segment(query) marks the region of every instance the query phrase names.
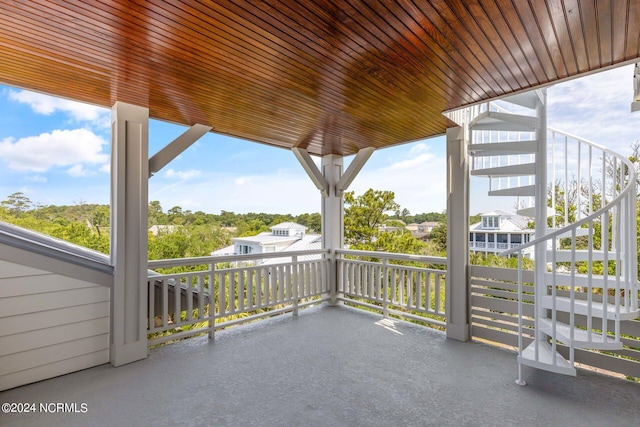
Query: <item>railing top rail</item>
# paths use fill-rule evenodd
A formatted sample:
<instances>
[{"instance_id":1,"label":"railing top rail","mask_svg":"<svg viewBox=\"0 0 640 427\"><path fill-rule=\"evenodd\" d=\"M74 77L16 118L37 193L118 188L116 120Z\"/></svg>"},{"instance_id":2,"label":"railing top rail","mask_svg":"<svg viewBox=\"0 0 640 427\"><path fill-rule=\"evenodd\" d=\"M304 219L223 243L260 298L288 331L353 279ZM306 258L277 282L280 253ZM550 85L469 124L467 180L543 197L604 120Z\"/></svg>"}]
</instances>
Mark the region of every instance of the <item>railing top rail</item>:
<instances>
[{"instance_id":1,"label":"railing top rail","mask_svg":"<svg viewBox=\"0 0 640 427\"><path fill-rule=\"evenodd\" d=\"M576 222L530 241L517 247L499 253L500 256L505 256L519 252L527 248L534 246L539 243L544 242L573 230L579 228L583 225L588 223L604 214L620 203L622 199L628 196L632 190L637 180L635 168L629 159L613 151L609 150L590 141L584 139L552 128L547 128L550 130L578 140L601 150L615 157L627 166L629 176L627 186L613 199L609 203L598 210Z\"/></svg>"},{"instance_id":2,"label":"railing top rail","mask_svg":"<svg viewBox=\"0 0 640 427\"><path fill-rule=\"evenodd\" d=\"M148 267L152 269L155 268L192 265L231 262L238 262L262 259L285 258L296 256L303 256L325 254L329 253L329 249L318 249L316 250L306 250L286 252L275 252L256 254L232 255L197 257L175 259L155 260L148 261Z\"/></svg>"},{"instance_id":3,"label":"railing top rail","mask_svg":"<svg viewBox=\"0 0 640 427\"><path fill-rule=\"evenodd\" d=\"M338 249L334 252L339 255L346 255L363 256L377 258L389 259L405 261L413 261L438 264L447 264L447 258L441 257L426 256L420 255L406 254L386 252L369 251L345 249Z\"/></svg>"},{"instance_id":4,"label":"railing top rail","mask_svg":"<svg viewBox=\"0 0 640 427\"><path fill-rule=\"evenodd\" d=\"M547 127L547 130L550 132L562 135L576 140L582 142L602 151L607 154L614 156L625 161L631 167L631 163L625 158L618 153L599 144L581 137L575 135L567 132L562 131L552 127Z\"/></svg>"}]
</instances>

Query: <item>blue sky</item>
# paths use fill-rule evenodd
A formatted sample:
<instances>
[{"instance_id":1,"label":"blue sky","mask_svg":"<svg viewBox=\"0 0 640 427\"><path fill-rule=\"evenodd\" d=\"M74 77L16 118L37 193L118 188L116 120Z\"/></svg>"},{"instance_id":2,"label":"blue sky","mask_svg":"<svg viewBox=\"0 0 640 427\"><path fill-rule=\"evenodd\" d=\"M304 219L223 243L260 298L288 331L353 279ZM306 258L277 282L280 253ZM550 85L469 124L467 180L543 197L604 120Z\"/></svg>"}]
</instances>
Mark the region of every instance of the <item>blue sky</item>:
<instances>
[{"instance_id":1,"label":"blue sky","mask_svg":"<svg viewBox=\"0 0 640 427\"><path fill-rule=\"evenodd\" d=\"M0 85L0 200L20 190L36 204L109 203L110 110ZM244 213L249 212L292 213L319 212L321 197L290 151L209 133L149 180L149 200L160 200L164 211L177 205L187 210L218 213L222 210ZM548 90L548 125L628 154L630 145L640 138L640 113L630 114L630 104L633 93L633 66L628 66L559 84ZM349 189L359 194L370 188L394 191L399 204L414 213L444 211L446 204L445 184L446 166L444 137L431 139L376 151ZM512 210L515 199L486 198L486 181L473 178L471 185L471 213L484 212L494 209ZM152 120L150 127L150 156L185 131L184 127Z\"/></svg>"}]
</instances>

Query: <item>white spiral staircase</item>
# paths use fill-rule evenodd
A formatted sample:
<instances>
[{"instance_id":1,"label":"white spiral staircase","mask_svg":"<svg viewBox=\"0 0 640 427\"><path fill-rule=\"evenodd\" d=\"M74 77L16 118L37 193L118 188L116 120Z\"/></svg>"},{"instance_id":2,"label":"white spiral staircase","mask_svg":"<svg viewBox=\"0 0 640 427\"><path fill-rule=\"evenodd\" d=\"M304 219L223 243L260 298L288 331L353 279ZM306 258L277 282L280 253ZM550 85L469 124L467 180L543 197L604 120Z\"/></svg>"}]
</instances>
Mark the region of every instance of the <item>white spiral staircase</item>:
<instances>
[{"instance_id":1,"label":"white spiral staircase","mask_svg":"<svg viewBox=\"0 0 640 427\"><path fill-rule=\"evenodd\" d=\"M519 273L518 287L519 384L524 385L522 378L522 364L562 374L576 375L573 349L622 350L620 322L639 317L638 298L636 232L636 173L634 167L625 157L593 143L546 126L546 90L536 90L450 113L449 118L468 128L472 175L487 177L490 183L489 196L517 196L518 214L532 217L535 221L535 239L500 255L517 255L521 261L526 248L533 247L535 256L534 284L523 284Z\"/></svg>"}]
</instances>

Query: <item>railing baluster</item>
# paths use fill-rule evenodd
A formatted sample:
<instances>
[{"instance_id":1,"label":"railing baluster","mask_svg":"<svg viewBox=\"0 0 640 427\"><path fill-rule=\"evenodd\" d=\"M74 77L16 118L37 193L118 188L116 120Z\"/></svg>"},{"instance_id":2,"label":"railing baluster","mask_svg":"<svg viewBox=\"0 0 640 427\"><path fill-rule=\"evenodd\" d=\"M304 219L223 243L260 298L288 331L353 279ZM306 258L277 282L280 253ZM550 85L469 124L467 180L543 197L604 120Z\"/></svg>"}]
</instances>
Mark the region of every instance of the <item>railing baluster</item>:
<instances>
[{"instance_id":1,"label":"railing baluster","mask_svg":"<svg viewBox=\"0 0 640 427\"><path fill-rule=\"evenodd\" d=\"M148 318L147 322L148 324L147 329L150 330L155 328L155 280L153 277L147 280L148 288Z\"/></svg>"},{"instance_id":2,"label":"railing baluster","mask_svg":"<svg viewBox=\"0 0 640 427\"><path fill-rule=\"evenodd\" d=\"M300 296L300 284L298 268L299 267L298 262L298 257L293 255L292 260L292 275L291 273L293 288L293 315L296 316L298 315L298 307Z\"/></svg>"},{"instance_id":3,"label":"railing baluster","mask_svg":"<svg viewBox=\"0 0 640 427\"><path fill-rule=\"evenodd\" d=\"M204 277L199 284L199 288L198 310L202 317L208 319L208 335L209 339L214 339L215 329L215 290L213 272L215 268L215 264L211 263L209 266L208 274L207 276L209 280L208 288L209 302L209 312L208 316L205 316L204 302L205 300L205 291L204 289L205 283Z\"/></svg>"},{"instance_id":4,"label":"railing baluster","mask_svg":"<svg viewBox=\"0 0 640 427\"><path fill-rule=\"evenodd\" d=\"M168 292L168 279L162 279L162 324L165 329L168 325L168 313L169 309L168 305L169 301Z\"/></svg>"}]
</instances>

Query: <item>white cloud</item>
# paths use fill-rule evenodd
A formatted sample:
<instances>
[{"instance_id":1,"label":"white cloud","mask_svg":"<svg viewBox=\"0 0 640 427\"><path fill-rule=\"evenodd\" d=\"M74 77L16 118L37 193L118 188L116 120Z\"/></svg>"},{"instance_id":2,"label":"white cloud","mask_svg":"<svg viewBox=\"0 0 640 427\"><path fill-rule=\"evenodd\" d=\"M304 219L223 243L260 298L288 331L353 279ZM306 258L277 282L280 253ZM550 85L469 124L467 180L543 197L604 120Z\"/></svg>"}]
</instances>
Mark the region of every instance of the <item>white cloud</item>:
<instances>
[{"instance_id":1,"label":"white cloud","mask_svg":"<svg viewBox=\"0 0 640 427\"><path fill-rule=\"evenodd\" d=\"M557 129L583 138L625 154L629 153L629 146L640 138L640 114L630 112L630 105L633 95L633 66L626 66L555 85L548 90L548 125Z\"/></svg>"},{"instance_id":2,"label":"white cloud","mask_svg":"<svg viewBox=\"0 0 640 427\"><path fill-rule=\"evenodd\" d=\"M174 181L166 174L152 178L150 182L150 200L159 200L164 207L180 206L184 209L195 211L200 210L214 213L224 209L239 212L262 211L266 212L298 214L308 212L320 212L321 195L304 171L296 164L289 169L283 168L271 172L247 174L245 169L242 174L203 172L187 183ZM409 146L405 151L391 151L381 150L373 155L379 158L365 165L349 190L354 190L358 195L370 188L394 191L398 204L414 213L435 211L440 212L444 210L446 205L446 161L443 155L434 155L431 144L425 143L421 148L412 151ZM396 152L391 161L379 167L379 160L384 159ZM176 176L177 172L173 171L171 175ZM435 144L443 141L434 140Z\"/></svg>"},{"instance_id":3,"label":"white cloud","mask_svg":"<svg viewBox=\"0 0 640 427\"><path fill-rule=\"evenodd\" d=\"M74 101L58 98L43 94L23 90L17 91L12 90L8 92L9 99L29 105L32 110L36 113L46 115L50 115L59 111L67 115L73 120L77 122L91 122L96 126L102 128L110 126L110 111L104 108Z\"/></svg>"},{"instance_id":4,"label":"white cloud","mask_svg":"<svg viewBox=\"0 0 640 427\"><path fill-rule=\"evenodd\" d=\"M108 144L103 138L86 129L76 129L74 130L55 130L50 133L44 133L37 136L27 137L16 140L9 138L0 141L0 158L12 169L20 171L32 171L42 173L54 167L63 167L81 164L103 164L109 162L109 155L102 152L103 146Z\"/></svg>"},{"instance_id":5,"label":"white cloud","mask_svg":"<svg viewBox=\"0 0 640 427\"><path fill-rule=\"evenodd\" d=\"M150 181L150 200L159 200L163 206L177 206L194 211L200 210L213 213L223 210L230 210L238 213L263 211L273 213L287 213L298 214L308 212L319 212L321 195L302 170L293 172L280 170L269 174L237 175L230 173L212 173L202 174L187 184L183 182L170 182L166 180L156 180L154 176Z\"/></svg>"},{"instance_id":6,"label":"white cloud","mask_svg":"<svg viewBox=\"0 0 640 427\"><path fill-rule=\"evenodd\" d=\"M239 177L234 180L235 185L240 186L242 186L247 185L252 183L253 179L251 176L241 176L243 177Z\"/></svg>"},{"instance_id":7,"label":"white cloud","mask_svg":"<svg viewBox=\"0 0 640 427\"><path fill-rule=\"evenodd\" d=\"M176 178L184 181L192 179L200 175L202 173L197 170L193 170L177 171L173 169L168 169L164 175L168 178Z\"/></svg>"},{"instance_id":8,"label":"white cloud","mask_svg":"<svg viewBox=\"0 0 640 427\"><path fill-rule=\"evenodd\" d=\"M86 170L82 164L76 164L67 170L67 174L73 177L85 177L90 175L91 173L87 169Z\"/></svg>"},{"instance_id":9,"label":"white cloud","mask_svg":"<svg viewBox=\"0 0 640 427\"><path fill-rule=\"evenodd\" d=\"M349 189L360 195L369 189L393 191L395 195L395 200L402 208L406 208L413 214L428 212L442 212L446 207L446 158L431 152L431 146L426 143L420 143L407 150L403 158L396 159L387 166L372 168L364 167ZM433 140L434 143L441 143L441 140Z\"/></svg>"},{"instance_id":10,"label":"white cloud","mask_svg":"<svg viewBox=\"0 0 640 427\"><path fill-rule=\"evenodd\" d=\"M409 152L412 154L416 154L424 152L429 151L429 148L426 143L416 143L416 144L412 146Z\"/></svg>"}]
</instances>

